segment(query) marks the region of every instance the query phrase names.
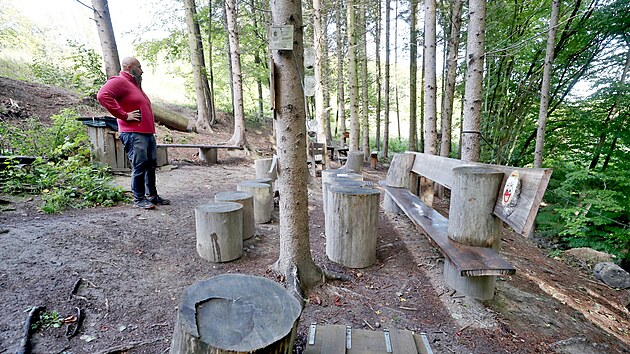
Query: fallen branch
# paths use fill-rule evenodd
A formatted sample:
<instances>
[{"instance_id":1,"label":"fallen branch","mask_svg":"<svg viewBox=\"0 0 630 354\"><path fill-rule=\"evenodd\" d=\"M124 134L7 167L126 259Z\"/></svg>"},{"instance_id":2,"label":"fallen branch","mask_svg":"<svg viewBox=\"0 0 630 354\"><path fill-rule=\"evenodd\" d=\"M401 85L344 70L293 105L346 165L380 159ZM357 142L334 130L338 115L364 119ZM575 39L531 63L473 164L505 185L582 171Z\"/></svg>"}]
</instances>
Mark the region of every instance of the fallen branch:
<instances>
[{"instance_id":1,"label":"fallen branch","mask_svg":"<svg viewBox=\"0 0 630 354\"><path fill-rule=\"evenodd\" d=\"M20 343L20 347L16 354L27 354L31 353L30 338L32 331L32 325L36 320L39 314L39 312L44 310L44 307L40 306L33 306L29 312L27 319L23 328L23 335Z\"/></svg>"}]
</instances>

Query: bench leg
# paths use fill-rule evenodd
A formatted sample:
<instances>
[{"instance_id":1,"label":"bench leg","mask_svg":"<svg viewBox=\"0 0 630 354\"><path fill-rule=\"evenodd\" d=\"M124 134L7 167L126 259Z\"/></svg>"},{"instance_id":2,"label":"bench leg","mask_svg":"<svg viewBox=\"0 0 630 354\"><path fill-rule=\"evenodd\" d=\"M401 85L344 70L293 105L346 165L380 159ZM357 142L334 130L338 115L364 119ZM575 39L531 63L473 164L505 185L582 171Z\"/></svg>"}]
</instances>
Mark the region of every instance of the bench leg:
<instances>
[{"instance_id":1,"label":"bench leg","mask_svg":"<svg viewBox=\"0 0 630 354\"><path fill-rule=\"evenodd\" d=\"M386 193L385 193L383 201L383 209L386 211L393 213L399 214L403 214L404 212L403 211L391 197Z\"/></svg>"},{"instance_id":2,"label":"bench leg","mask_svg":"<svg viewBox=\"0 0 630 354\"><path fill-rule=\"evenodd\" d=\"M200 148L199 151L199 156L201 161L214 164L215 163L217 163L217 149L215 148Z\"/></svg>"},{"instance_id":3,"label":"bench leg","mask_svg":"<svg viewBox=\"0 0 630 354\"><path fill-rule=\"evenodd\" d=\"M461 276L459 271L453 265L448 258L445 258L443 275L445 281L448 286L467 296L480 300L489 300L493 298L496 284L496 276Z\"/></svg>"}]
</instances>

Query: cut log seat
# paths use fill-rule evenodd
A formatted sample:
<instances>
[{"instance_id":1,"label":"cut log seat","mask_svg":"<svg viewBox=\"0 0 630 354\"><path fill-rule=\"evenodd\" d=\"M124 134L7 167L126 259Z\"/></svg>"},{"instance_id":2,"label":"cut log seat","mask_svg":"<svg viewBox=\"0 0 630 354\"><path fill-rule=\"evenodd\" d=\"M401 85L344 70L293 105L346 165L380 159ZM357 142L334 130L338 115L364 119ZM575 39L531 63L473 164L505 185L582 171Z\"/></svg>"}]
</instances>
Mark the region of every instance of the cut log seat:
<instances>
[{"instance_id":1,"label":"cut log seat","mask_svg":"<svg viewBox=\"0 0 630 354\"><path fill-rule=\"evenodd\" d=\"M199 149L199 156L202 161L210 163L217 163L217 153L219 149L223 149L234 150L234 149L241 150L244 148L240 146L217 145L197 144L157 144L157 147L165 149L168 148L195 148Z\"/></svg>"},{"instance_id":2,"label":"cut log seat","mask_svg":"<svg viewBox=\"0 0 630 354\"><path fill-rule=\"evenodd\" d=\"M382 188L396 203L401 210L413 221L416 226L423 230L427 237L434 242L441 251L451 262L459 272L461 276L498 276L515 274L515 268L501 257L494 249L490 248L469 246L451 240L448 236L448 219L421 201L418 197L405 188L390 187L381 182Z\"/></svg>"}]
</instances>

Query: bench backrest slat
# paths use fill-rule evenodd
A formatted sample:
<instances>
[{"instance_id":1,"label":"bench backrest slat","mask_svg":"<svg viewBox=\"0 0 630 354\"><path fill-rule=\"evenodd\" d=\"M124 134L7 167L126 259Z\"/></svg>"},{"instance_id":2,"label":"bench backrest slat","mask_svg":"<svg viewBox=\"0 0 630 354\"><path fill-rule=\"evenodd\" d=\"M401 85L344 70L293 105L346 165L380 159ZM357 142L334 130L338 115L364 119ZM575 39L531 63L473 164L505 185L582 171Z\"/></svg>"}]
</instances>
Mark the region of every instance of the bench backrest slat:
<instances>
[{"instance_id":1,"label":"bench backrest slat","mask_svg":"<svg viewBox=\"0 0 630 354\"><path fill-rule=\"evenodd\" d=\"M453 184L453 168L461 166L481 166L495 169L505 173L497 198L494 210L494 214L509 225L519 234L528 235L533 226L541 201L548 184L552 170L543 168L536 169L532 168L524 168L469 162L433 155L428 155L423 153L407 152L415 155L414 163L411 169L412 172L432 180L450 189ZM512 213L508 215L502 205L501 197L506 182L511 173L515 170L519 172L521 184L521 191L518 203Z\"/></svg>"}]
</instances>

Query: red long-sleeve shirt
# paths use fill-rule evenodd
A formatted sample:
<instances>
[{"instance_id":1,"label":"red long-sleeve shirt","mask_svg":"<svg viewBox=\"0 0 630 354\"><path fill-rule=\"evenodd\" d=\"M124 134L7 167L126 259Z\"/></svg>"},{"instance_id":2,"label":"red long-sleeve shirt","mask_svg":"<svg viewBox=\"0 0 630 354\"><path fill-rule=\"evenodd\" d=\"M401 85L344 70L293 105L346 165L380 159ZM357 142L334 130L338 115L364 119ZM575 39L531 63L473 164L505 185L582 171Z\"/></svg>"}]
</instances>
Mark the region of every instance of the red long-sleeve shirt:
<instances>
[{"instance_id":1,"label":"red long-sleeve shirt","mask_svg":"<svg viewBox=\"0 0 630 354\"><path fill-rule=\"evenodd\" d=\"M119 76L111 77L98 92L97 97L98 101L117 119L119 132L133 132L140 133L155 134L155 121L150 100L137 83L131 74L122 70ZM134 111L140 109L142 118L140 122L130 121L126 121L128 112Z\"/></svg>"}]
</instances>

